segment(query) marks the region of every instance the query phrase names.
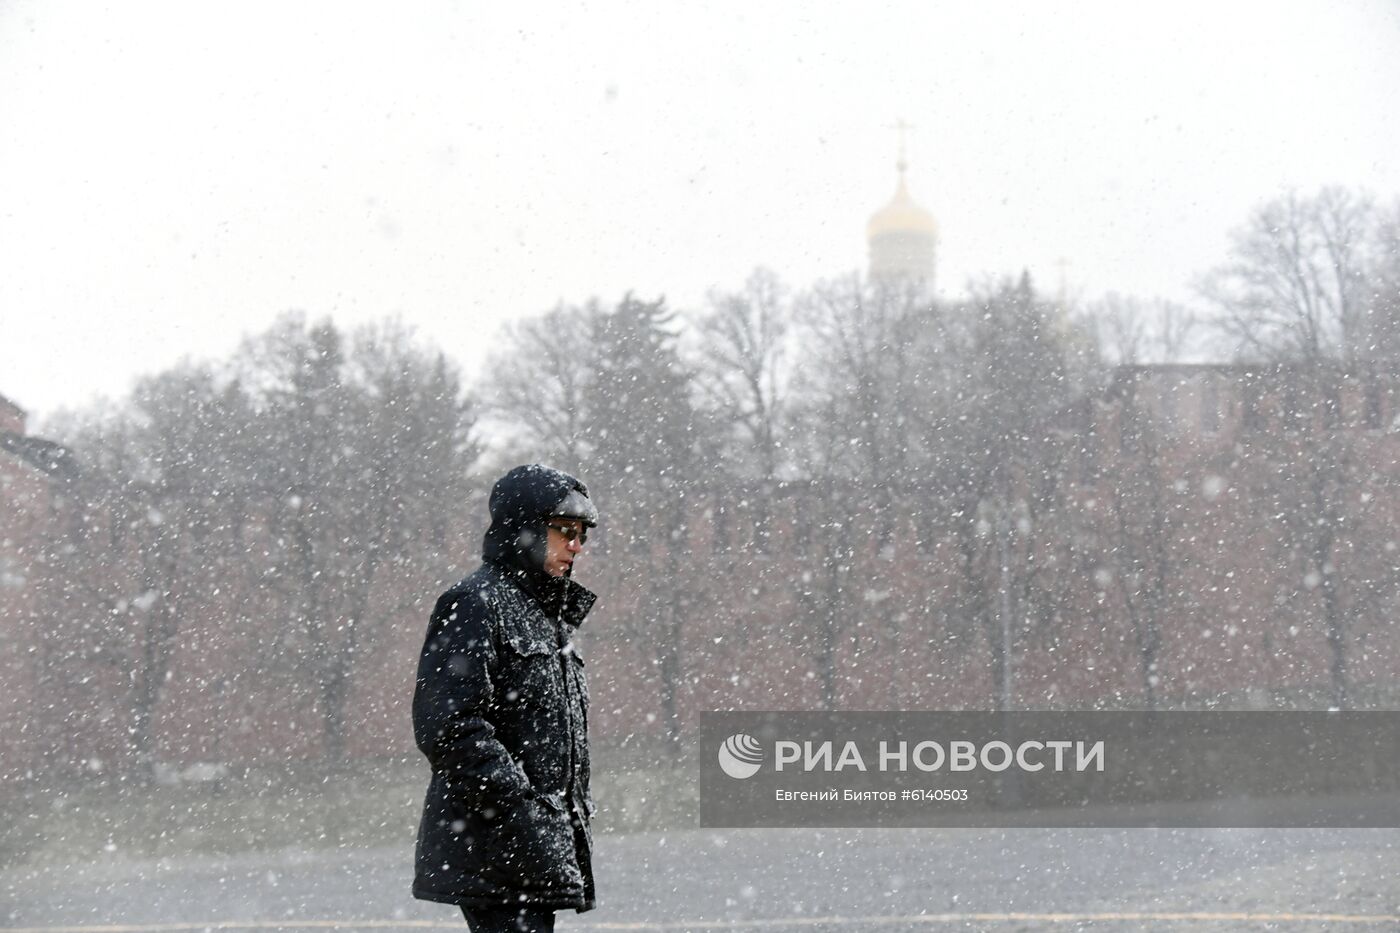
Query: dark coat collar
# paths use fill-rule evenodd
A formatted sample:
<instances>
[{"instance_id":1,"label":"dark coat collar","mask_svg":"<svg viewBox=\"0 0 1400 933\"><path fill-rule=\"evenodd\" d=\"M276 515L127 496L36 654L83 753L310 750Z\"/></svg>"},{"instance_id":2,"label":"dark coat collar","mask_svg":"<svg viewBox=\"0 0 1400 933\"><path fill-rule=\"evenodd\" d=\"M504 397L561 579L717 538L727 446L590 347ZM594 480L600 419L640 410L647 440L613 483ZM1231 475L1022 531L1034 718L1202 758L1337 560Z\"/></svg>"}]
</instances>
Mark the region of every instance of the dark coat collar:
<instances>
[{"instance_id":1,"label":"dark coat collar","mask_svg":"<svg viewBox=\"0 0 1400 933\"><path fill-rule=\"evenodd\" d=\"M558 619L575 628L581 625L598 597L587 588L567 577L553 577L540 571L531 572L501 561L489 559L484 562L503 577L511 581L538 604L543 612L552 619Z\"/></svg>"}]
</instances>

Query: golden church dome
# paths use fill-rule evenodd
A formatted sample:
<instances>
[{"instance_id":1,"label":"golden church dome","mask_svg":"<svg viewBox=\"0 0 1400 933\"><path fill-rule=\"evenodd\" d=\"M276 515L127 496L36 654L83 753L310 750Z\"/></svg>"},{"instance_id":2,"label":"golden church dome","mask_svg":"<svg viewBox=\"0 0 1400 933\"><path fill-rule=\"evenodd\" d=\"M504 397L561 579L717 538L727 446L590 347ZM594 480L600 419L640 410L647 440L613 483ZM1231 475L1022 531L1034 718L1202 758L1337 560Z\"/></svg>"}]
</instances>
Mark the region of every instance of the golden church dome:
<instances>
[{"instance_id":1,"label":"golden church dome","mask_svg":"<svg viewBox=\"0 0 1400 933\"><path fill-rule=\"evenodd\" d=\"M867 239L869 250L869 274L873 280L889 282L898 281L919 282L928 287L932 287L938 236L938 230L932 215L913 201L908 192L905 180L905 166L902 157L898 163L899 179L895 195L890 202L871 216L867 225Z\"/></svg>"},{"instance_id":2,"label":"golden church dome","mask_svg":"<svg viewBox=\"0 0 1400 933\"><path fill-rule=\"evenodd\" d=\"M909 195L902 171L896 192L889 203L871 215L867 225L867 237L871 240L887 234L912 234L937 237L937 228L932 214L916 204Z\"/></svg>"}]
</instances>

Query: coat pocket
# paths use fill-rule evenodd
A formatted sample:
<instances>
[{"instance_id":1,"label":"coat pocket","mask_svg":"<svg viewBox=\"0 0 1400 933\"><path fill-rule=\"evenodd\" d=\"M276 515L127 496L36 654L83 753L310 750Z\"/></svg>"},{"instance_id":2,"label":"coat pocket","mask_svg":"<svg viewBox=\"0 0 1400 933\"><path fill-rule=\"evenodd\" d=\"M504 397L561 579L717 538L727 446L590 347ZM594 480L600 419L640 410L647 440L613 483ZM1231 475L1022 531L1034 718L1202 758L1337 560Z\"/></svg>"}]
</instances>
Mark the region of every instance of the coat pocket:
<instances>
[{"instance_id":1,"label":"coat pocket","mask_svg":"<svg viewBox=\"0 0 1400 933\"><path fill-rule=\"evenodd\" d=\"M558 664L555 649L546 641L527 635L517 635L506 638L505 643L508 650L501 654L506 665L497 678L497 688L507 704L556 705L559 688Z\"/></svg>"},{"instance_id":2,"label":"coat pocket","mask_svg":"<svg viewBox=\"0 0 1400 933\"><path fill-rule=\"evenodd\" d=\"M553 654L555 649L547 642L532 635L512 635L505 640L507 644L515 654L525 658L532 658L538 656L549 656Z\"/></svg>"},{"instance_id":3,"label":"coat pocket","mask_svg":"<svg viewBox=\"0 0 1400 933\"><path fill-rule=\"evenodd\" d=\"M582 880L573 845L572 830L559 802L545 795L536 794L526 798L504 815L491 839L492 857L489 863L490 873L506 881L509 888L525 891L577 887Z\"/></svg>"}]
</instances>

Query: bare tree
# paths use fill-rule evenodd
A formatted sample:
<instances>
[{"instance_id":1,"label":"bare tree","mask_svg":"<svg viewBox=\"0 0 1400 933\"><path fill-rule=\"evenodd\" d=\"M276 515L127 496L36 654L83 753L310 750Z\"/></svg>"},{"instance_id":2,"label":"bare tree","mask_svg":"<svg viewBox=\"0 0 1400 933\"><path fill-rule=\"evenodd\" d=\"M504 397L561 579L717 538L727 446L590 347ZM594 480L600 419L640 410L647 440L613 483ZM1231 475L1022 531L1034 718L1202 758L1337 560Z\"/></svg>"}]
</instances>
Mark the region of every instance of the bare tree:
<instances>
[{"instance_id":1,"label":"bare tree","mask_svg":"<svg viewBox=\"0 0 1400 933\"><path fill-rule=\"evenodd\" d=\"M1379 213L1373 253L1372 277L1367 312L1368 357L1379 366L1393 372L1395 367L1400 364L1400 198Z\"/></svg>"},{"instance_id":2,"label":"bare tree","mask_svg":"<svg viewBox=\"0 0 1400 933\"><path fill-rule=\"evenodd\" d=\"M1203 296L1222 312L1221 326L1236 342L1237 356L1258 360L1303 359L1351 362L1364 352L1367 333L1364 324L1366 275L1374 209L1370 199L1339 187L1328 187L1309 198L1292 191L1259 207L1244 226L1232 235L1231 260L1204 276L1198 286Z\"/></svg>"},{"instance_id":3,"label":"bare tree","mask_svg":"<svg viewBox=\"0 0 1400 933\"><path fill-rule=\"evenodd\" d=\"M1109 362L1120 365L1134 365L1142 363L1170 363L1183 361L1200 329L1201 321L1196 313L1184 305L1163 299L1146 300L1111 292L1086 308L1084 326L1095 335L1100 352Z\"/></svg>"},{"instance_id":4,"label":"bare tree","mask_svg":"<svg viewBox=\"0 0 1400 933\"><path fill-rule=\"evenodd\" d=\"M250 408L241 387L209 365L185 364L140 381L126 407L73 425L70 439L83 461L76 492L81 503L65 558L66 571L79 583L65 603L83 610L64 617L54 631L59 638L81 646L95 669L114 667L122 676L108 700L119 705L130 756L140 779L150 779L165 750L157 746L157 725L162 712L169 712L167 694L184 646L193 637L207 637L211 630L227 635L231 620L216 609L211 594L236 588L246 559L241 535L247 502L237 494L247 466L237 459ZM82 626L82 638L75 637L74 626Z\"/></svg>"},{"instance_id":5,"label":"bare tree","mask_svg":"<svg viewBox=\"0 0 1400 933\"><path fill-rule=\"evenodd\" d=\"M1174 611L1186 608L1180 598L1181 565L1174 544L1182 521L1180 495L1175 490L1168 455L1168 431L1151 408L1138 397L1138 373L1125 373L1118 388L1120 448L1111 481L1103 485L1103 494L1108 503L1104 558L1110 568L1135 653L1142 696L1148 710L1157 707L1162 676L1161 659L1164 633Z\"/></svg>"},{"instance_id":6,"label":"bare tree","mask_svg":"<svg viewBox=\"0 0 1400 933\"><path fill-rule=\"evenodd\" d=\"M560 305L542 316L523 319L506 330L501 351L493 355L481 388L484 414L523 429L535 456L575 465L583 461L590 448L586 429L587 413L582 410L584 390L596 366L591 333L603 311L595 300L581 307Z\"/></svg>"},{"instance_id":7,"label":"bare tree","mask_svg":"<svg viewBox=\"0 0 1400 933\"><path fill-rule=\"evenodd\" d=\"M788 396L783 364L792 312L787 294L774 274L759 268L749 278L742 291L710 293L708 311L699 318L696 381L714 427L713 434L720 448L716 459L725 464L721 478L739 488L756 479L759 487L754 490L756 543L760 551L766 551L770 539L771 510L780 470L786 457L783 450Z\"/></svg>"},{"instance_id":8,"label":"bare tree","mask_svg":"<svg viewBox=\"0 0 1400 933\"><path fill-rule=\"evenodd\" d=\"M1368 315L1368 290L1374 289L1376 236L1373 204L1368 198L1340 188L1325 188L1310 198L1291 192L1262 206L1234 236L1231 259L1202 279L1202 293L1222 311L1222 324L1244 358L1277 363L1264 385L1277 403L1280 417L1245 439L1245 459L1252 463L1254 494L1265 502L1281 527L1279 565L1288 567L1294 554L1301 560L1300 577L1314 582L1321 622L1330 654L1332 704L1343 709L1350 703L1351 612L1347 610L1346 582L1337 571L1357 482L1357 433L1344 421L1343 386L1372 355L1377 327L1374 314ZM1297 599L1309 597L1299 588Z\"/></svg>"},{"instance_id":9,"label":"bare tree","mask_svg":"<svg viewBox=\"0 0 1400 933\"><path fill-rule=\"evenodd\" d=\"M1004 281L981 289L961 312L955 353L962 389L955 395L942 432L945 494L950 505L965 581L962 614L981 627L987 644L995 708L1011 709L1015 701L1014 666L1016 645L1044 600L1033 598L1045 589L1042 577L1051 570L1044 566L1038 540L1057 531L1041 522L1058 494L1059 453L1051 432L1069 407L1074 393L1067 358L1066 333L1056 324L1056 310L1038 299L1027 274L1017 282Z\"/></svg>"},{"instance_id":10,"label":"bare tree","mask_svg":"<svg viewBox=\"0 0 1400 933\"><path fill-rule=\"evenodd\" d=\"M757 476L769 484L776 479L780 465L784 408L787 401L782 369L786 338L792 314L784 288L772 272L761 268L752 273L741 292L710 292L709 311L698 320L702 367L698 373L699 386L720 420L743 430L745 451L752 451Z\"/></svg>"},{"instance_id":11,"label":"bare tree","mask_svg":"<svg viewBox=\"0 0 1400 933\"><path fill-rule=\"evenodd\" d=\"M450 552L450 524L461 519L466 506L470 468L481 452L471 433L475 423L474 404L464 393L456 368L441 352L418 345L411 330L394 320L360 329L354 336L345 379L353 389L349 403L349 445L356 469L349 471L341 533L356 544L343 553L347 598L333 643L324 645L318 679L330 758L337 763L345 757L345 709L358 658L377 644L402 609L442 580L459 556Z\"/></svg>"},{"instance_id":12,"label":"bare tree","mask_svg":"<svg viewBox=\"0 0 1400 933\"><path fill-rule=\"evenodd\" d=\"M410 332L395 322L364 330L350 343L330 321L309 324L301 316L289 316L247 344L240 360L246 383L258 386L254 430L262 442L258 513L268 521L271 582L283 594L279 606L288 618L269 640L273 653L264 660L291 675L305 705L320 715L326 759L333 768L344 764L347 736L346 705L356 662L395 616L373 600L380 587L394 588L415 561L441 571L445 565L443 516L462 509L464 478L478 454L469 434L475 417L454 366L439 352L417 346Z\"/></svg>"},{"instance_id":13,"label":"bare tree","mask_svg":"<svg viewBox=\"0 0 1400 933\"><path fill-rule=\"evenodd\" d=\"M949 373L933 359L943 345L943 316L926 292L914 282L871 283L854 275L817 284L799 299L802 350L811 363L798 373L796 387L809 411L805 419L810 425L812 410L824 414L815 441L831 446L830 456L823 456L824 468L857 481L869 491L881 540L887 539L893 526L896 491L909 483L912 469L927 452L921 449L926 436L917 426L934 418L935 402ZM813 473L811 462L797 464L800 471Z\"/></svg>"},{"instance_id":14,"label":"bare tree","mask_svg":"<svg viewBox=\"0 0 1400 933\"><path fill-rule=\"evenodd\" d=\"M794 470L809 489L802 495L801 515L804 566L815 568L794 583L803 617L800 632L811 643L824 705L831 709L839 703L839 655L869 640L871 631L858 629L863 610L851 588L859 580L869 586L894 557L892 535L901 516L918 511L930 484L914 482L915 465L926 455L927 437L921 426L930 419L935 393L930 383L944 374L932 361L942 344L940 313L924 289L907 282L875 283L852 275L818 283L797 298L795 349L805 361L792 378L788 441ZM863 528L875 537L881 559L872 565L861 561L859 544ZM888 613L884 629L894 625L899 613Z\"/></svg>"}]
</instances>

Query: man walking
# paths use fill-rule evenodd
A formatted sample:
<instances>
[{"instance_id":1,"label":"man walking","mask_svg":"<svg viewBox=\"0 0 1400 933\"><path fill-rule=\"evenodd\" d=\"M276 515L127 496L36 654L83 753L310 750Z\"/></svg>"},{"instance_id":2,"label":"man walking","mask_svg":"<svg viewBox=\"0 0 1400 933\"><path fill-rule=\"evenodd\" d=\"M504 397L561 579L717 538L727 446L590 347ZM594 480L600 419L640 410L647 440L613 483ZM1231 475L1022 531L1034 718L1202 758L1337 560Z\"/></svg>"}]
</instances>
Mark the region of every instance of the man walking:
<instances>
[{"instance_id":1,"label":"man walking","mask_svg":"<svg viewBox=\"0 0 1400 933\"><path fill-rule=\"evenodd\" d=\"M413 710L415 739L433 769L418 835L414 897L460 905L473 933L504 931L552 931L556 909L588 910L595 906L590 821L594 808L590 792L585 664L571 637L595 601L595 595L569 577L598 514L582 483L566 473L538 464L515 467L495 484L488 503L492 522L485 536L482 566L438 598L419 663Z\"/></svg>"}]
</instances>

